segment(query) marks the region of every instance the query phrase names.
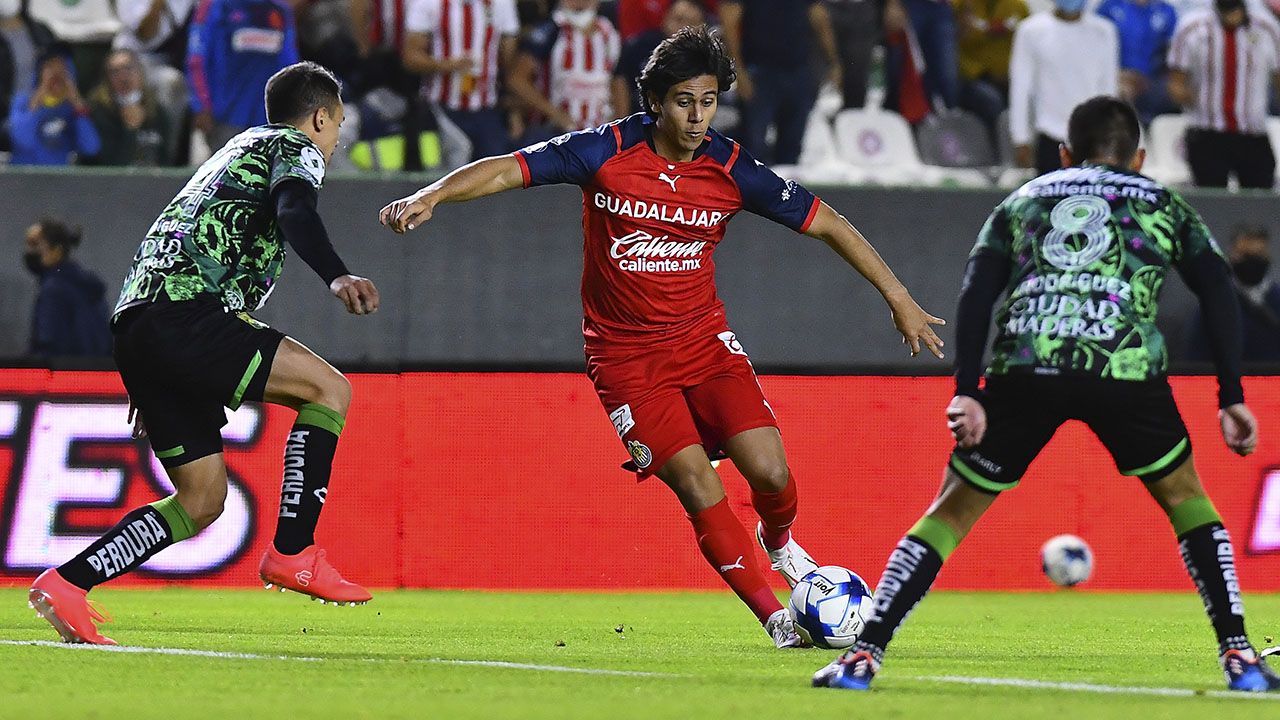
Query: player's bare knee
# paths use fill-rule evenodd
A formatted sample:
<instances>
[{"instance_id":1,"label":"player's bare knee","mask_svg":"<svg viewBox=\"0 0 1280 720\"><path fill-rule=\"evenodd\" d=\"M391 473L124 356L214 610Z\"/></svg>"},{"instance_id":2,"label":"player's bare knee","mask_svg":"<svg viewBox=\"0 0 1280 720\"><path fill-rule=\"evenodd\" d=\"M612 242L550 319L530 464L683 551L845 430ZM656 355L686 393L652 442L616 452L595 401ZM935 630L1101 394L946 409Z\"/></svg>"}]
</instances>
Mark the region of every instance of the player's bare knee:
<instances>
[{"instance_id":1,"label":"player's bare knee","mask_svg":"<svg viewBox=\"0 0 1280 720\"><path fill-rule=\"evenodd\" d=\"M203 530L217 520L223 512L227 495L226 481L215 484L212 483L195 488L189 488L179 493L179 501L191 519L197 531Z\"/></svg>"},{"instance_id":2,"label":"player's bare knee","mask_svg":"<svg viewBox=\"0 0 1280 720\"><path fill-rule=\"evenodd\" d=\"M349 409L352 396L352 387L349 380L342 374L335 370L327 376L322 384L322 397L317 402L345 416Z\"/></svg>"},{"instance_id":3,"label":"player's bare knee","mask_svg":"<svg viewBox=\"0 0 1280 720\"><path fill-rule=\"evenodd\" d=\"M790 480L791 474L788 466L785 462L771 462L753 468L749 477L747 478L752 488L759 492L768 493L777 493L783 491Z\"/></svg>"}]
</instances>

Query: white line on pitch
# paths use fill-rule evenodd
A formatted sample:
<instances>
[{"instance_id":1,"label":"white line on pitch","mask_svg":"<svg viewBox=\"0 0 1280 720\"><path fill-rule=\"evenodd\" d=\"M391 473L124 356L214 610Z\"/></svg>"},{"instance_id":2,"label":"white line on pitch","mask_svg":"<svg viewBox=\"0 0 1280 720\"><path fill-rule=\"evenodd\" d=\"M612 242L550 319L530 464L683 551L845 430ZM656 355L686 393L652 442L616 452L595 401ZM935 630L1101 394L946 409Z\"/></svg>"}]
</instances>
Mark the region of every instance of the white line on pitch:
<instances>
[{"instance_id":1,"label":"white line on pitch","mask_svg":"<svg viewBox=\"0 0 1280 720\"><path fill-rule=\"evenodd\" d=\"M1099 684L1044 681L1018 678L998 678L955 676L913 676L905 679L921 681L986 686L1008 687L1102 694L1118 694L1181 697L1205 697L1239 699L1280 700L1280 694L1264 693L1255 693L1221 690L1200 691L1183 688L1103 685Z\"/></svg>"},{"instance_id":2,"label":"white line on pitch","mask_svg":"<svg viewBox=\"0 0 1280 720\"><path fill-rule=\"evenodd\" d=\"M284 655L271 655L178 648L76 644L38 640L0 640L0 645L46 647L67 650L92 651L129 654L148 654L242 660L263 660L313 662L337 661L384 663L423 663L447 665L492 667L497 668L564 673L633 677L681 677L665 673L520 663L503 661L432 658L403 659L395 658L350 658L338 657L330 658Z\"/></svg>"}]
</instances>

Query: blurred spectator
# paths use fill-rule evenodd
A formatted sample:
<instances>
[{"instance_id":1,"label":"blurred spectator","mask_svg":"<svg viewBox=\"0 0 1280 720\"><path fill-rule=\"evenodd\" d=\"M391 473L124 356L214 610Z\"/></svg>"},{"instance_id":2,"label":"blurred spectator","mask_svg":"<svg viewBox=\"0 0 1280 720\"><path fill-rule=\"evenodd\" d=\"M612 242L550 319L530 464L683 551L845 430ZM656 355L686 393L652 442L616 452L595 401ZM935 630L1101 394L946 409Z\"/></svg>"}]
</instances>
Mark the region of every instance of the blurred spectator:
<instances>
[{"instance_id":1,"label":"blurred spectator","mask_svg":"<svg viewBox=\"0 0 1280 720\"><path fill-rule=\"evenodd\" d=\"M1228 255L1235 279L1235 284L1242 311L1243 360L1247 362L1280 362L1280 288L1269 275L1270 262L1269 235L1267 228L1261 225L1243 224L1234 229ZM1187 358L1194 361L1211 361L1210 347L1203 317L1198 305L1189 317Z\"/></svg>"},{"instance_id":2,"label":"blurred spectator","mask_svg":"<svg viewBox=\"0 0 1280 720\"><path fill-rule=\"evenodd\" d=\"M38 65L38 79L33 90L15 93L9 115L9 129L13 147L10 162L15 165L67 165L73 152L82 157L94 157L101 149L100 138L89 116L89 109L78 91L65 46L53 45L42 57Z\"/></svg>"},{"instance_id":3,"label":"blurred spectator","mask_svg":"<svg viewBox=\"0 0 1280 720\"><path fill-rule=\"evenodd\" d=\"M810 67L812 47L820 47L828 67L827 80L836 88L843 87L842 68L826 6L816 0L726 0L719 6L725 42L737 68L737 93L743 104L743 143L755 157L765 164L794 165L798 162L809 113L817 98L818 83ZM775 126L776 140L774 148L767 147L766 137L769 126Z\"/></svg>"},{"instance_id":4,"label":"blurred spectator","mask_svg":"<svg viewBox=\"0 0 1280 720\"><path fill-rule=\"evenodd\" d=\"M1030 13L1024 0L955 0L955 7L959 15L960 32L958 53L959 71L962 82L959 105L979 116L993 129L996 125L1000 115L1008 105L1009 75L1014 29Z\"/></svg>"},{"instance_id":5,"label":"blurred spectator","mask_svg":"<svg viewBox=\"0 0 1280 720\"><path fill-rule=\"evenodd\" d=\"M1144 124L1149 123L1155 115L1178 111L1168 96L1165 57L1176 28L1177 14L1173 7L1163 0L1103 0L1096 12L1114 23L1118 32L1120 52L1120 95L1135 106Z\"/></svg>"},{"instance_id":6,"label":"blurred spectator","mask_svg":"<svg viewBox=\"0 0 1280 720\"><path fill-rule=\"evenodd\" d=\"M625 0L619 4L618 13L618 21L616 25L624 43L643 34L660 30L664 24L666 13L672 0Z\"/></svg>"},{"instance_id":7,"label":"blurred spectator","mask_svg":"<svg viewBox=\"0 0 1280 720\"><path fill-rule=\"evenodd\" d=\"M1186 138L1187 157L1196 186L1225 188L1232 173L1243 188L1272 188L1277 165L1266 127L1268 99L1274 74L1280 67L1280 29L1267 11L1250 12L1241 0L1216 0L1216 11L1187 17L1177 31L1169 53L1169 96L1192 115Z\"/></svg>"},{"instance_id":8,"label":"blurred spectator","mask_svg":"<svg viewBox=\"0 0 1280 720\"><path fill-rule=\"evenodd\" d=\"M163 132L169 145L164 150L164 156L175 157L179 151L179 140L189 105L189 95L185 76L179 68L185 65L189 22L197 0L116 0L116 9L123 26L114 43L114 49L135 51L142 65L147 85L160 107L164 108L168 125Z\"/></svg>"},{"instance_id":9,"label":"blurred spectator","mask_svg":"<svg viewBox=\"0 0 1280 720\"><path fill-rule=\"evenodd\" d=\"M355 37L351 14L352 0L290 0L295 10L299 51L303 59L319 63L332 71L343 82L344 88L356 81L361 68L361 54Z\"/></svg>"},{"instance_id":10,"label":"blurred spectator","mask_svg":"<svg viewBox=\"0 0 1280 720\"><path fill-rule=\"evenodd\" d=\"M1056 0L1056 9L1051 13L1036 13L1018 25L1014 35L1010 68L1010 132L1018 166L1033 167L1041 174L1060 167L1058 148L1065 138L1069 115L1076 105L1093 96L1117 94L1119 51L1116 28L1109 21L1092 14L1083 14L1085 0Z\"/></svg>"},{"instance_id":11,"label":"blurred spectator","mask_svg":"<svg viewBox=\"0 0 1280 720\"><path fill-rule=\"evenodd\" d=\"M499 107L498 78L512 67L519 24L514 0L412 0L407 10L403 60L406 69L425 76L425 96L465 133L472 146L472 159L507 153L512 145Z\"/></svg>"},{"instance_id":12,"label":"blurred spectator","mask_svg":"<svg viewBox=\"0 0 1280 720\"><path fill-rule=\"evenodd\" d=\"M53 43L52 33L45 26L25 18L21 12L21 0L0 0L0 117L7 118L14 93L31 87L35 78L38 59L45 49ZM0 149L9 150L9 141L6 132L0 139Z\"/></svg>"},{"instance_id":13,"label":"blurred spectator","mask_svg":"<svg viewBox=\"0 0 1280 720\"><path fill-rule=\"evenodd\" d=\"M842 87L838 88L843 96L843 108L860 108L865 105L874 51L884 37L882 0L824 0L830 17L842 69Z\"/></svg>"},{"instance_id":14,"label":"blurred spectator","mask_svg":"<svg viewBox=\"0 0 1280 720\"><path fill-rule=\"evenodd\" d=\"M910 19L924 67L925 90L931 101L940 100L946 108L956 107L960 92L957 63L957 33L955 17L950 0L900 0Z\"/></svg>"},{"instance_id":15,"label":"blurred spectator","mask_svg":"<svg viewBox=\"0 0 1280 720\"><path fill-rule=\"evenodd\" d=\"M276 71L299 61L294 14L290 6L281 0L200 0L191 26L188 45L187 70L196 127L204 133L211 149L215 151L244 129L266 123L263 95L266 82Z\"/></svg>"},{"instance_id":16,"label":"blurred spectator","mask_svg":"<svg viewBox=\"0 0 1280 720\"><path fill-rule=\"evenodd\" d=\"M620 106L615 108L615 113L621 117L641 110L643 106L636 82L653 52L662 41L684 27L696 27L705 24L705 16L699 0L671 0L663 16L661 29L647 29L624 43L618 64L614 71L613 83L614 87L613 98L626 98L627 104L622 106L622 99L618 100Z\"/></svg>"},{"instance_id":17,"label":"blurred spectator","mask_svg":"<svg viewBox=\"0 0 1280 720\"><path fill-rule=\"evenodd\" d=\"M39 281L33 313L29 350L30 355L42 357L69 356L105 356L111 353L111 340L105 296L105 286L101 279L71 259L72 250L80 244L81 230L47 217L28 228L25 237L24 261L27 268Z\"/></svg>"},{"instance_id":18,"label":"blurred spectator","mask_svg":"<svg viewBox=\"0 0 1280 720\"><path fill-rule=\"evenodd\" d=\"M625 97L615 97L612 75L620 56L620 39L616 30L608 20L598 15L599 0L561 0L550 20L537 27L521 42L512 73L508 77L510 91L534 114L534 124L523 140L529 142L546 139L564 132L600 125L617 117L613 106L625 106Z\"/></svg>"},{"instance_id":19,"label":"blurred spectator","mask_svg":"<svg viewBox=\"0 0 1280 720\"><path fill-rule=\"evenodd\" d=\"M70 46L70 56L75 68L75 74L81 91L86 92L100 81L105 57L110 50L112 41L122 27L114 11L114 0L27 0L27 12L30 18L47 26L56 38Z\"/></svg>"},{"instance_id":20,"label":"blurred spectator","mask_svg":"<svg viewBox=\"0 0 1280 720\"><path fill-rule=\"evenodd\" d=\"M91 116L102 140L102 150L93 160L94 164L117 166L133 166L146 167L167 166L172 164L172 153L168 137L170 125L165 112L144 80L144 70L137 54L130 50L117 50L107 57L106 80L95 89L90 97Z\"/></svg>"}]
</instances>

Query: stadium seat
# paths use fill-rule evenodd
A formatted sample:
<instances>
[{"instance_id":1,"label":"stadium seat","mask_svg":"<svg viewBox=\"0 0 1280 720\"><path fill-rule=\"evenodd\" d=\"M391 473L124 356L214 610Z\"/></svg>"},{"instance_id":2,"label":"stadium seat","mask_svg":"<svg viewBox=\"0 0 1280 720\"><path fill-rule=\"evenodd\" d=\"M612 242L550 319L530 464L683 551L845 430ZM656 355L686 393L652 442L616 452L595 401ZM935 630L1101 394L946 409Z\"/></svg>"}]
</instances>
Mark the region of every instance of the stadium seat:
<instances>
[{"instance_id":1,"label":"stadium seat","mask_svg":"<svg viewBox=\"0 0 1280 720\"><path fill-rule=\"evenodd\" d=\"M995 155L986 126L976 115L962 110L950 110L932 115L920 125L918 132L919 149L923 161L928 165L955 168L989 168L997 164Z\"/></svg>"},{"instance_id":2,"label":"stadium seat","mask_svg":"<svg viewBox=\"0 0 1280 720\"><path fill-rule=\"evenodd\" d=\"M870 182L881 184L906 184L957 185L975 187L989 186L989 181L983 173L970 169L929 166L922 162L917 150L911 127L900 115L889 111L848 109L837 114L834 122L835 138L838 152L845 161L866 172Z\"/></svg>"},{"instance_id":3,"label":"stadium seat","mask_svg":"<svg viewBox=\"0 0 1280 720\"><path fill-rule=\"evenodd\" d=\"M1280 154L1280 117L1272 116L1267 118L1267 133L1274 152ZM1280 163L1277 163L1277 167L1276 176L1280 179Z\"/></svg>"},{"instance_id":4,"label":"stadium seat","mask_svg":"<svg viewBox=\"0 0 1280 720\"><path fill-rule=\"evenodd\" d=\"M1144 138L1144 146L1147 151L1147 158L1143 172L1154 179L1167 185L1185 185L1191 182L1191 172L1186 160L1186 153L1184 136L1189 122L1184 114L1166 114L1155 117L1146 132Z\"/></svg>"},{"instance_id":5,"label":"stadium seat","mask_svg":"<svg viewBox=\"0 0 1280 720\"><path fill-rule=\"evenodd\" d=\"M830 123L823 110L815 107L809 116L798 166L777 166L773 168L780 176L807 184L856 184L868 182L867 173L843 160L838 151Z\"/></svg>"}]
</instances>

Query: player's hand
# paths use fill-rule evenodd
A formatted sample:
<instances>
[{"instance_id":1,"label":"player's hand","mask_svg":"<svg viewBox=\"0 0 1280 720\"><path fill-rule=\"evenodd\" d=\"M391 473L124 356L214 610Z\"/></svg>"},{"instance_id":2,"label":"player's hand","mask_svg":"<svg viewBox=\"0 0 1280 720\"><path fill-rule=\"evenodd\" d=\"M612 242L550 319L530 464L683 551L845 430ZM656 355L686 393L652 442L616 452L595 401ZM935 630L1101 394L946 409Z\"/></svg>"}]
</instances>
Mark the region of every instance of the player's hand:
<instances>
[{"instance_id":1,"label":"player's hand","mask_svg":"<svg viewBox=\"0 0 1280 720\"><path fill-rule=\"evenodd\" d=\"M376 312L379 306L379 293L373 283L367 278L351 275L337 277L330 285L331 292L343 302L349 313L357 315L370 314Z\"/></svg>"},{"instance_id":2,"label":"player's hand","mask_svg":"<svg viewBox=\"0 0 1280 720\"><path fill-rule=\"evenodd\" d=\"M924 311L909 295L904 292L898 295L892 295L887 298L890 305L894 324L903 337L903 343L910 346L912 358L921 352L921 346L927 347L932 354L941 360L945 357L942 351L944 343L936 334L930 325L945 325L946 321Z\"/></svg>"},{"instance_id":3,"label":"player's hand","mask_svg":"<svg viewBox=\"0 0 1280 720\"><path fill-rule=\"evenodd\" d=\"M133 425L131 436L134 440L141 439L147 436L146 430L140 410L133 403L130 399L127 422Z\"/></svg>"},{"instance_id":4,"label":"player's hand","mask_svg":"<svg viewBox=\"0 0 1280 720\"><path fill-rule=\"evenodd\" d=\"M1226 444L1232 451L1241 456L1247 456L1255 451L1258 438L1257 422L1253 414L1245 404L1238 403L1219 410L1219 417L1222 435Z\"/></svg>"},{"instance_id":5,"label":"player's hand","mask_svg":"<svg viewBox=\"0 0 1280 720\"><path fill-rule=\"evenodd\" d=\"M398 234L402 234L417 227L431 218L433 213L434 203L430 201L424 192L420 190L412 195L397 200L383 207L379 216L381 224L388 227Z\"/></svg>"},{"instance_id":6,"label":"player's hand","mask_svg":"<svg viewBox=\"0 0 1280 720\"><path fill-rule=\"evenodd\" d=\"M953 397L946 410L949 428L958 446L964 449L969 449L979 444L984 437L987 426L985 410L979 401L969 396L958 395Z\"/></svg>"}]
</instances>

